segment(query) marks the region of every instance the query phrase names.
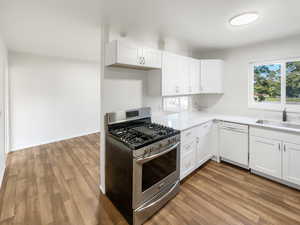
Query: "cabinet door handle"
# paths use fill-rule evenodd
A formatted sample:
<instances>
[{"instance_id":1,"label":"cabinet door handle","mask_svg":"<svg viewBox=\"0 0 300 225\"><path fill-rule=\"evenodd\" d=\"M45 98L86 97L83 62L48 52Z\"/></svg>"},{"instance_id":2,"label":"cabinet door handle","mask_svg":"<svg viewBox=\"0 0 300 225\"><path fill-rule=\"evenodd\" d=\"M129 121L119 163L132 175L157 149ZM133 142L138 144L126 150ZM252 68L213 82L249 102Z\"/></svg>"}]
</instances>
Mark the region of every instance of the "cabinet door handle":
<instances>
[{"instance_id":1,"label":"cabinet door handle","mask_svg":"<svg viewBox=\"0 0 300 225\"><path fill-rule=\"evenodd\" d=\"M286 145L284 143L284 152L286 152Z\"/></svg>"},{"instance_id":2,"label":"cabinet door handle","mask_svg":"<svg viewBox=\"0 0 300 225\"><path fill-rule=\"evenodd\" d=\"M279 152L281 149L281 145L282 144L278 143L278 148Z\"/></svg>"}]
</instances>

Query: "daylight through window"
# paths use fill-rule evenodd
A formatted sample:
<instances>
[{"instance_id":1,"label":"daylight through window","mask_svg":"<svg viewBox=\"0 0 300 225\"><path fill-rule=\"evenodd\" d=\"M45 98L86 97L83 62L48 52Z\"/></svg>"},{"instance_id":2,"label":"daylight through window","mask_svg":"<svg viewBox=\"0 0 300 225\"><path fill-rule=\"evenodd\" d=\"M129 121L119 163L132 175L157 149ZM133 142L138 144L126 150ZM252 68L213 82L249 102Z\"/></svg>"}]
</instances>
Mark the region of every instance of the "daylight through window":
<instances>
[{"instance_id":1,"label":"daylight through window","mask_svg":"<svg viewBox=\"0 0 300 225\"><path fill-rule=\"evenodd\" d=\"M298 105L300 110L300 59L298 60L285 60L269 63L251 64L251 75L249 97L249 103L255 106L259 106L263 108L272 108L276 109L293 106L294 107Z\"/></svg>"}]
</instances>

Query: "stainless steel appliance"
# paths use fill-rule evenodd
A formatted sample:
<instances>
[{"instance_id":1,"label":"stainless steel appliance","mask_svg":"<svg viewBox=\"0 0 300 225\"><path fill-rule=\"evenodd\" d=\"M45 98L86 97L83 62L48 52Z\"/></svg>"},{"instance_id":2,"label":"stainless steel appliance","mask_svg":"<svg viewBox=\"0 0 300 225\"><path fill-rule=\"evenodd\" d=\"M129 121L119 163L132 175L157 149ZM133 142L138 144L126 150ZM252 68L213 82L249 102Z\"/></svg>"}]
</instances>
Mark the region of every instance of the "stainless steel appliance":
<instances>
[{"instance_id":1,"label":"stainless steel appliance","mask_svg":"<svg viewBox=\"0 0 300 225\"><path fill-rule=\"evenodd\" d=\"M151 122L151 112L150 108L141 108L122 112L106 114L106 194L127 220L129 224L140 225L155 213L179 192L180 157L180 138L179 131L157 124Z\"/></svg>"}]
</instances>

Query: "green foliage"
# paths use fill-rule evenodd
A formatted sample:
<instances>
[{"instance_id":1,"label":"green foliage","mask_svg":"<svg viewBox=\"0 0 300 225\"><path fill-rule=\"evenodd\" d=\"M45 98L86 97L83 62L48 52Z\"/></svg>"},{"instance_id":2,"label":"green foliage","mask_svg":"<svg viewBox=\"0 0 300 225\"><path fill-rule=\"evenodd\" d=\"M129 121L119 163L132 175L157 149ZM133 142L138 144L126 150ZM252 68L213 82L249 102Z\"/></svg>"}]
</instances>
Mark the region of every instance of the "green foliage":
<instances>
[{"instance_id":1,"label":"green foliage","mask_svg":"<svg viewBox=\"0 0 300 225\"><path fill-rule=\"evenodd\" d=\"M289 98L299 98L300 96L300 62L288 62L286 66L287 68L286 89L288 99Z\"/></svg>"},{"instance_id":2,"label":"green foliage","mask_svg":"<svg viewBox=\"0 0 300 225\"><path fill-rule=\"evenodd\" d=\"M280 72L281 68L279 66L277 70L271 70L270 68L271 64L270 66L263 65L261 66L255 66L254 73L254 86L255 100L260 102L266 100L266 98L277 98L280 96L281 92L281 85L280 78L281 80Z\"/></svg>"}]
</instances>

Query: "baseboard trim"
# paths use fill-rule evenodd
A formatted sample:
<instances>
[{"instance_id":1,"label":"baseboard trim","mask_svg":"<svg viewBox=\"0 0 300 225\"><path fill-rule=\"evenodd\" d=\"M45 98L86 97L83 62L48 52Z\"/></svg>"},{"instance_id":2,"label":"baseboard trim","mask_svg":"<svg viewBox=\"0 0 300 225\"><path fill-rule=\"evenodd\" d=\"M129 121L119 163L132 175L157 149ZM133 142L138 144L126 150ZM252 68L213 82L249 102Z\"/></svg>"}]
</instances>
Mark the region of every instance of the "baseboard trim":
<instances>
[{"instance_id":1,"label":"baseboard trim","mask_svg":"<svg viewBox=\"0 0 300 225\"><path fill-rule=\"evenodd\" d=\"M81 134L73 136L70 136L62 138L54 139L49 141L38 143L40 144L36 144L20 147L11 149L10 152L18 151L22 150L26 150L26 149L39 146L47 144L49 144L61 141L68 140L73 138L80 137L92 134L98 133L101 131L99 130L95 131L94 131Z\"/></svg>"},{"instance_id":2,"label":"baseboard trim","mask_svg":"<svg viewBox=\"0 0 300 225\"><path fill-rule=\"evenodd\" d=\"M295 184L284 180L280 178L274 177L258 171L256 170L251 169L250 172L256 175L261 176L265 178L281 184L295 189L300 190L300 185Z\"/></svg>"},{"instance_id":3,"label":"baseboard trim","mask_svg":"<svg viewBox=\"0 0 300 225\"><path fill-rule=\"evenodd\" d=\"M103 186L100 184L99 187L102 193L105 194L105 190Z\"/></svg>"},{"instance_id":4,"label":"baseboard trim","mask_svg":"<svg viewBox=\"0 0 300 225\"><path fill-rule=\"evenodd\" d=\"M0 189L1 189L4 177L5 173L6 167L5 165L3 169L0 173Z\"/></svg>"}]
</instances>

